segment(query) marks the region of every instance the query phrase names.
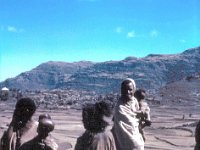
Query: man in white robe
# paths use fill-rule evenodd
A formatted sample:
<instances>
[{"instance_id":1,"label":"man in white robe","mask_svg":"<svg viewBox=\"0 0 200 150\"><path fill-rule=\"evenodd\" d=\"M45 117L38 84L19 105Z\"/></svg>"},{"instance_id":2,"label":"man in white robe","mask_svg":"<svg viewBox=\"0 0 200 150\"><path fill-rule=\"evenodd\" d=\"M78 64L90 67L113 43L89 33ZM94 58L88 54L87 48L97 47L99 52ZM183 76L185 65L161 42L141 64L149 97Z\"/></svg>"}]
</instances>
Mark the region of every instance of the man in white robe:
<instances>
[{"instance_id":1,"label":"man in white robe","mask_svg":"<svg viewBox=\"0 0 200 150\"><path fill-rule=\"evenodd\" d=\"M139 111L139 106L137 101L133 96L136 89L136 86L134 81L135 80L127 78L129 79L124 80L121 85L121 97L118 102L115 108L114 117L114 125L112 130L115 138L115 141L117 150L144 150L144 142L142 136L139 131L138 124L139 126L139 120L137 117L138 115L142 115L142 111Z\"/></svg>"}]
</instances>

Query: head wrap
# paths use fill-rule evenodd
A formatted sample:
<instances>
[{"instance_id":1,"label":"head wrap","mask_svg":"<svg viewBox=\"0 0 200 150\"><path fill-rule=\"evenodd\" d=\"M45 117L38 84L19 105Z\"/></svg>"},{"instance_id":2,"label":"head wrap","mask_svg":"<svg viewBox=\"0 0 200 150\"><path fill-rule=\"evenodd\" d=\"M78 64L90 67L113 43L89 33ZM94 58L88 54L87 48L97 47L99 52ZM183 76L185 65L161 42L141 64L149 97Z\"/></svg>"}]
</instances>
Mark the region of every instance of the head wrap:
<instances>
[{"instance_id":1,"label":"head wrap","mask_svg":"<svg viewBox=\"0 0 200 150\"><path fill-rule=\"evenodd\" d=\"M133 85L134 89L136 89L136 85L134 80L131 78L127 78L123 81L130 81Z\"/></svg>"}]
</instances>

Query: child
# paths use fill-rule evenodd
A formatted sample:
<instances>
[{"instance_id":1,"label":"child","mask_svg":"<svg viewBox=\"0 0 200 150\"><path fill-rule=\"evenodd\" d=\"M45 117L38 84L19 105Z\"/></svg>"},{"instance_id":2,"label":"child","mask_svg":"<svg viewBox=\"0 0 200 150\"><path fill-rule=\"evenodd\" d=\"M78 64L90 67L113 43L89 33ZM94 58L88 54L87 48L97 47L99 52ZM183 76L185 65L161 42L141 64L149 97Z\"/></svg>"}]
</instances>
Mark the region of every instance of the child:
<instances>
[{"instance_id":1,"label":"child","mask_svg":"<svg viewBox=\"0 0 200 150\"><path fill-rule=\"evenodd\" d=\"M114 138L110 130L107 129L109 123L107 119L111 116L111 112L109 104L105 102L101 101L94 104L89 104L84 107L82 112L83 122L84 128L86 129L82 136L80 136L77 140L75 147L75 150L116 150Z\"/></svg>"},{"instance_id":2,"label":"child","mask_svg":"<svg viewBox=\"0 0 200 150\"><path fill-rule=\"evenodd\" d=\"M54 125L55 126L51 119L51 118L48 114L44 114L39 116L39 124L37 129L38 135L34 138L28 142L24 143L20 148L19 150L57 150L58 146L55 142L53 138L50 135L50 131L51 133L54 129Z\"/></svg>"},{"instance_id":3,"label":"child","mask_svg":"<svg viewBox=\"0 0 200 150\"><path fill-rule=\"evenodd\" d=\"M143 129L145 126L150 126L151 124L150 113L150 109L146 101L145 100L146 93L145 90L141 89L139 89L135 91L134 96L137 100L139 105L139 110L143 112L145 114L142 116L140 116L140 119L139 130L143 137L143 138L145 142L145 138L144 134Z\"/></svg>"}]
</instances>

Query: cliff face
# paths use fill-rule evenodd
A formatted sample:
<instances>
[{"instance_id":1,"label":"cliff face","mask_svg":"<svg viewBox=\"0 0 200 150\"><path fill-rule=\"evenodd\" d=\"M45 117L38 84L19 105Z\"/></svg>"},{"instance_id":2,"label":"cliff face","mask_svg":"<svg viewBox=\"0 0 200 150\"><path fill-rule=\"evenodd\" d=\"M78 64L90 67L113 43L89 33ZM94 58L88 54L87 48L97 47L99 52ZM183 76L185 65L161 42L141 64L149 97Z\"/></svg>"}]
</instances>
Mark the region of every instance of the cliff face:
<instances>
[{"instance_id":1,"label":"cliff face","mask_svg":"<svg viewBox=\"0 0 200 150\"><path fill-rule=\"evenodd\" d=\"M30 71L22 73L16 77L14 78L8 79L3 82L0 83L1 88L2 87L5 86L11 88L15 88L24 90L27 89L31 90L50 89L54 89L57 83L59 82L60 78L64 78L67 79L72 75L77 72L94 64L91 62L77 62L73 63L59 62L49 61L51 62L44 63L38 66Z\"/></svg>"},{"instance_id":2,"label":"cliff face","mask_svg":"<svg viewBox=\"0 0 200 150\"><path fill-rule=\"evenodd\" d=\"M128 77L133 78L136 82L137 86L147 89L154 89L159 88L166 85L166 84L174 82L184 78L184 77L192 75L200 72L200 47L191 49L187 50L180 54L170 55L159 55L151 54L143 58L128 57L123 60L119 61L109 61L100 63L84 62L69 63L61 62L50 62L44 63L40 65L31 71L25 72L12 79L8 79L0 84L2 88L2 86L13 87L23 89L30 89L34 90L41 89L52 89L59 88L64 89L85 90L94 91L98 93L118 92L120 84L122 80Z\"/></svg>"},{"instance_id":3,"label":"cliff face","mask_svg":"<svg viewBox=\"0 0 200 150\"><path fill-rule=\"evenodd\" d=\"M161 87L167 84L172 82L177 81L185 77L199 72L200 68L200 47L188 50L187 50L180 54L172 55L149 55L145 58L141 58L129 57L121 61L112 61L100 63L95 64L87 68L80 72L74 74L69 78L72 80L62 80L62 82L58 83L56 87L63 88L81 89L88 90L93 90L101 92L114 91L118 91L119 87L122 80L128 77L135 79L138 87L142 87L146 89L154 88L153 89Z\"/></svg>"}]
</instances>

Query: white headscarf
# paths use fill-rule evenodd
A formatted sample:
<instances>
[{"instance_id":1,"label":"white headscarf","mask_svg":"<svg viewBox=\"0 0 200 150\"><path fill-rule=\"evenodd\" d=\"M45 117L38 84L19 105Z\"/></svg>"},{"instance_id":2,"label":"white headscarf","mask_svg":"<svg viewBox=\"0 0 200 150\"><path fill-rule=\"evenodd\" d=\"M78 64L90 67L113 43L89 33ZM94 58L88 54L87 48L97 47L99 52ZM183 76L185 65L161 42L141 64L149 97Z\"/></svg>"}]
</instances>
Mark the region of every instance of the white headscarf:
<instances>
[{"instance_id":1,"label":"white headscarf","mask_svg":"<svg viewBox=\"0 0 200 150\"><path fill-rule=\"evenodd\" d=\"M133 85L133 86L136 91L136 85L135 81L131 78L127 78L123 81L130 81Z\"/></svg>"}]
</instances>

